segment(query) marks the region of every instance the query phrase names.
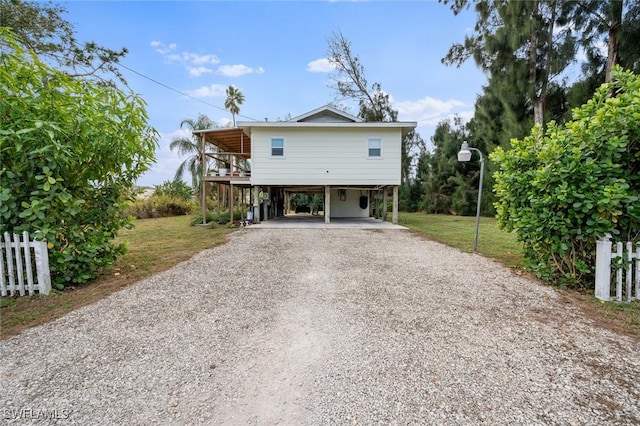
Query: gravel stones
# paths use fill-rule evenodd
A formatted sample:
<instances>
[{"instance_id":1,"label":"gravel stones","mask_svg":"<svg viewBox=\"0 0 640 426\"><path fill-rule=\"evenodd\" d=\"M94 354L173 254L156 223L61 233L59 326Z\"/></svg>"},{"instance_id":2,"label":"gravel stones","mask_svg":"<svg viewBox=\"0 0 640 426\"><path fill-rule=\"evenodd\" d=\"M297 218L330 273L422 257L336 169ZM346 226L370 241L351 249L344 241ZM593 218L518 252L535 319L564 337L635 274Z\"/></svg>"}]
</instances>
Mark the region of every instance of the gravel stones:
<instances>
[{"instance_id":1,"label":"gravel stones","mask_svg":"<svg viewBox=\"0 0 640 426\"><path fill-rule=\"evenodd\" d=\"M2 392L0 396L0 415L7 424L418 424L639 424L640 418L640 341L596 327L574 307L563 303L553 289L513 273L491 260L452 249L400 230L314 229L245 229L232 234L227 244L200 253L190 260L55 321L0 342Z\"/></svg>"}]
</instances>

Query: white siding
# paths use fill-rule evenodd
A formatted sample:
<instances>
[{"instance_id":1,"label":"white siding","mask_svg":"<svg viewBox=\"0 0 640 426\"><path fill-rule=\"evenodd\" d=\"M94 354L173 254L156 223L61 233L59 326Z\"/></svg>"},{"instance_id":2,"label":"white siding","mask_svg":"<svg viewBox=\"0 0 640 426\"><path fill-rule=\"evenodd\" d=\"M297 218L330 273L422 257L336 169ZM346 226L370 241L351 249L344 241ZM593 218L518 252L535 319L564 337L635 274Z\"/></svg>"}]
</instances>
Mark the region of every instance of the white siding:
<instances>
[{"instance_id":1,"label":"white siding","mask_svg":"<svg viewBox=\"0 0 640 426\"><path fill-rule=\"evenodd\" d=\"M292 128L266 127L268 128L252 128L252 184L258 185L400 185L401 152L401 131L398 127L394 129L372 128ZM270 156L270 141L272 137L282 137L285 141L284 158L274 158ZM382 158L368 158L368 139L373 137L382 138Z\"/></svg>"},{"instance_id":2,"label":"white siding","mask_svg":"<svg viewBox=\"0 0 640 426\"><path fill-rule=\"evenodd\" d=\"M369 207L368 203L366 209L361 209L359 205L359 199L361 195L368 196L368 191L346 190L346 198L344 201L340 200L338 189L332 189L331 194L330 217L333 218L364 218L369 217Z\"/></svg>"}]
</instances>

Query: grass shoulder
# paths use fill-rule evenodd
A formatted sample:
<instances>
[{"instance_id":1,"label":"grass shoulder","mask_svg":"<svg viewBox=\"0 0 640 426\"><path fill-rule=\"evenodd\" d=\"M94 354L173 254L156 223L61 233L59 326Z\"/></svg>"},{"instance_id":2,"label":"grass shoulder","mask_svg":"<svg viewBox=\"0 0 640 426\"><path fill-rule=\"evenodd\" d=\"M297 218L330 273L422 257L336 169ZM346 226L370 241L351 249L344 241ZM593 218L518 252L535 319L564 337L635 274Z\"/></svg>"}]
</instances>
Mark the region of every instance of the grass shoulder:
<instances>
[{"instance_id":1,"label":"grass shoulder","mask_svg":"<svg viewBox=\"0 0 640 426\"><path fill-rule=\"evenodd\" d=\"M95 280L85 285L68 287L62 291L53 291L47 296L4 298L0 299L0 327L2 340L19 333L24 330L56 319L78 308L95 302L135 282L168 269L179 263L188 259L200 251L217 246L225 241L225 236L234 230L223 227L218 228L190 226L191 216L177 216L164 218L137 220L132 230L122 230L117 240L129 242L129 252L121 258L108 270Z\"/></svg>"}]
</instances>

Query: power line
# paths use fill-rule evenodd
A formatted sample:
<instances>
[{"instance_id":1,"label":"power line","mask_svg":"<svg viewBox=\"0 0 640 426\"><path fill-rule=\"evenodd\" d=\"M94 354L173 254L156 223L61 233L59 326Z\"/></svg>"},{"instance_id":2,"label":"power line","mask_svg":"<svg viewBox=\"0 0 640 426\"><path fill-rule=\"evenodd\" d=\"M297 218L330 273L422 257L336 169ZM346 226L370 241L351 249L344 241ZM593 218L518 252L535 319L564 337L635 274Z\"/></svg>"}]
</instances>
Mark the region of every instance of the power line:
<instances>
[{"instance_id":1,"label":"power line","mask_svg":"<svg viewBox=\"0 0 640 426\"><path fill-rule=\"evenodd\" d=\"M116 66L117 65L146 79L165 88L181 95L199 102L222 111L228 112L226 109L210 103L203 100L187 94L166 84L154 79L135 70L123 64L116 62ZM253 121L259 121L254 118L249 117L241 114L236 115Z\"/></svg>"},{"instance_id":2,"label":"power line","mask_svg":"<svg viewBox=\"0 0 640 426\"><path fill-rule=\"evenodd\" d=\"M229 112L226 109L210 103L203 100L187 94L166 84L154 79L131 68L117 61L113 63L133 73L165 88L181 95L199 102L209 106L225 112ZM71 40L71 43L79 47L86 49L86 44L75 40ZM237 114L238 117L242 117L254 121L260 121L256 119L242 114Z\"/></svg>"}]
</instances>

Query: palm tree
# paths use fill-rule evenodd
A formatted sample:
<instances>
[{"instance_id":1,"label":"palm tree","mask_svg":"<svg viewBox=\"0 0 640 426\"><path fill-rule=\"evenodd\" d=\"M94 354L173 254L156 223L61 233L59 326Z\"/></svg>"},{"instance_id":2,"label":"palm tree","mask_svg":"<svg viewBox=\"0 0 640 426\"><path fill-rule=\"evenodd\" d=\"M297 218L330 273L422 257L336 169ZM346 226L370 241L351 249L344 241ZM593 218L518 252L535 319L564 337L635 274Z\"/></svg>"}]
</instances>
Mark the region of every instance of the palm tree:
<instances>
[{"instance_id":1,"label":"palm tree","mask_svg":"<svg viewBox=\"0 0 640 426\"><path fill-rule=\"evenodd\" d=\"M176 171L173 181L181 181L186 171L191 174L193 191L199 196L201 192L202 166L202 146L200 140L192 135L191 138L180 137L174 138L170 144L170 150L177 150L179 156L189 155L186 159L182 162ZM197 119L185 119L180 123L180 128L187 128L192 131L208 129L217 127L216 123L203 114L199 114Z\"/></svg>"},{"instance_id":2,"label":"palm tree","mask_svg":"<svg viewBox=\"0 0 640 426\"><path fill-rule=\"evenodd\" d=\"M233 86L229 86L226 90L227 97L223 106L230 111L232 115L233 121L233 127L236 127L235 115L239 113L240 109L240 105L244 102L244 95L238 89Z\"/></svg>"}]
</instances>

